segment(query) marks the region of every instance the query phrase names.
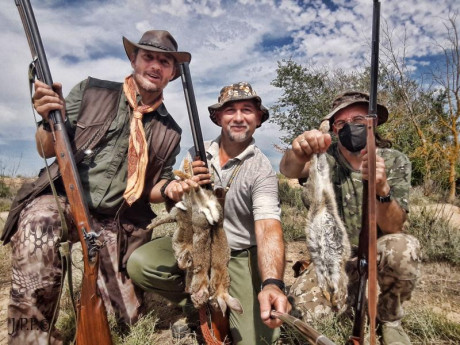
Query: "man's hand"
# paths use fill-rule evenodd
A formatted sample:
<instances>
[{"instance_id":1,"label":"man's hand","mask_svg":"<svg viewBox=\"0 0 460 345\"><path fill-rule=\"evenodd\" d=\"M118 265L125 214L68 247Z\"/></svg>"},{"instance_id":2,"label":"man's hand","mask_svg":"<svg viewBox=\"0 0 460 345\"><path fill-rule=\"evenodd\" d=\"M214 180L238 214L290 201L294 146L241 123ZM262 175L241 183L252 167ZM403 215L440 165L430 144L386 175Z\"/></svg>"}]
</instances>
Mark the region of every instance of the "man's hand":
<instances>
[{"instance_id":1,"label":"man's hand","mask_svg":"<svg viewBox=\"0 0 460 345\"><path fill-rule=\"evenodd\" d=\"M190 192L192 188L196 190L199 186L199 184L192 179L194 178L190 179L187 179L183 181L177 180L175 180L171 181L164 191L167 196L172 200L176 202L177 202L181 201L184 194Z\"/></svg>"},{"instance_id":2,"label":"man's hand","mask_svg":"<svg viewBox=\"0 0 460 345\"><path fill-rule=\"evenodd\" d=\"M283 156L280 163L280 172L287 177L292 178L308 177L310 161L313 154L326 152L331 144L332 140L329 133L324 133L318 130L311 130L303 133L293 140L291 149L287 150Z\"/></svg>"},{"instance_id":3,"label":"man's hand","mask_svg":"<svg viewBox=\"0 0 460 345\"><path fill-rule=\"evenodd\" d=\"M390 187L388 183L386 174L385 165L384 159L376 154L376 194L380 196L384 196L388 195L390 191ZM369 176L368 154L366 148L361 151L362 160L362 164L361 168L362 176L363 180L368 180Z\"/></svg>"},{"instance_id":4,"label":"man's hand","mask_svg":"<svg viewBox=\"0 0 460 345\"><path fill-rule=\"evenodd\" d=\"M304 132L295 139L292 143L292 150L296 157L304 163L310 160L310 159L313 154L322 153L326 152L332 142L330 134L321 132L321 131L315 129L313 130Z\"/></svg>"},{"instance_id":5,"label":"man's hand","mask_svg":"<svg viewBox=\"0 0 460 345\"><path fill-rule=\"evenodd\" d=\"M40 116L42 116L44 120L48 121L49 112L55 110L60 110L64 120L65 118L65 101L62 95L62 85L59 83L54 83L52 88L46 84L42 82L37 80L34 85L35 91L33 97L33 103L34 107Z\"/></svg>"},{"instance_id":6,"label":"man's hand","mask_svg":"<svg viewBox=\"0 0 460 345\"><path fill-rule=\"evenodd\" d=\"M199 160L196 160L192 162L192 167L193 175L195 175L191 178L201 186L204 185L211 183L211 174L209 173L209 169L208 169L203 161Z\"/></svg>"},{"instance_id":7,"label":"man's hand","mask_svg":"<svg viewBox=\"0 0 460 345\"><path fill-rule=\"evenodd\" d=\"M258 298L260 305L261 320L269 327L272 328L276 328L281 326L282 322L280 319L271 318L270 316L272 309L282 313L289 313L292 307L288 301L287 297L284 292L280 290L278 286L271 284L265 286L263 290L259 293Z\"/></svg>"}]
</instances>

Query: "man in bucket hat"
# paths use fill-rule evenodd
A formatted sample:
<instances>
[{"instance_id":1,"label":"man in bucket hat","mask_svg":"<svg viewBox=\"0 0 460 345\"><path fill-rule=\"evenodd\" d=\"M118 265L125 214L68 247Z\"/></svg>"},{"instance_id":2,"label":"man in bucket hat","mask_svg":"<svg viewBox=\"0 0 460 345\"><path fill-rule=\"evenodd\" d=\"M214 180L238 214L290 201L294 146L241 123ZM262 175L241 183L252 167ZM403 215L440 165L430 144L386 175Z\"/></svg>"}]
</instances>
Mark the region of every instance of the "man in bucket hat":
<instances>
[{"instance_id":1,"label":"man in bucket hat","mask_svg":"<svg viewBox=\"0 0 460 345\"><path fill-rule=\"evenodd\" d=\"M410 298L420 274L420 251L418 239L403 233L403 225L407 217L411 169L410 161L404 154L391 148L391 142L382 139L376 132L377 155L376 160L376 184L378 240L378 280L381 291L378 304L378 316L383 343L387 345L410 344L410 340L400 325L403 314L402 303ZM339 213L346 228L352 247L357 248L361 226L362 202L362 180L368 177L366 142L365 117L368 113L369 95L360 92L350 91L340 95L334 100L331 112L322 119L329 121L333 134L338 137L338 141L331 144L331 135L317 130L306 131L293 140L291 149L286 151L280 164L280 170L286 177L297 178L302 183L308 179L311 155L326 152ZM305 319L317 317L331 312L331 304L320 292L316 285L315 271L311 263L290 288L290 296ZM349 263L349 307L354 305L357 284L356 257L352 257ZM378 103L377 114L379 126L388 120L388 109L384 106ZM351 251L356 254L356 250Z\"/></svg>"},{"instance_id":2,"label":"man in bucket hat","mask_svg":"<svg viewBox=\"0 0 460 345\"><path fill-rule=\"evenodd\" d=\"M211 120L222 128L220 136L214 140L205 142L209 170L204 167L204 162L198 161L193 162L193 171L197 182L201 184L212 183L215 190L225 191L224 210L224 228L231 251L231 257L228 267L231 280L229 294L239 300L244 310L243 315L230 310L230 331L234 344L270 344L276 341L280 331L276 329L281 323L279 319L270 319L270 310L275 309L281 312L288 312L290 308L284 289L283 275L285 262L283 236L281 227L277 177L271 166L270 162L255 144L253 137L254 132L269 116L269 111L261 104L261 99L248 83L240 82L222 88L217 103L208 107ZM184 292L183 272L175 265L171 272L165 273L165 269L170 262L174 262L170 238L162 238L144 245L135 252L128 261L128 271L133 280L147 290L154 291L171 300L183 305L188 297ZM191 148L188 159L195 156L195 152ZM175 192L179 193L180 186L175 186Z\"/></svg>"},{"instance_id":3,"label":"man in bucket hat","mask_svg":"<svg viewBox=\"0 0 460 345\"><path fill-rule=\"evenodd\" d=\"M74 151L82 153L75 156L84 194L94 221L94 231L100 234L99 241L105 244L100 252L99 288L108 311L114 311L118 321L131 325L139 318L143 292L132 284L125 271L127 259L132 251L150 239L152 233L145 228L155 216L150 207L150 202L163 202L166 197L178 201L177 196L171 190L181 182L164 183L173 179L172 168L180 148L181 130L163 104L163 91L168 84L179 76L179 63L191 60L191 54L179 51L177 43L168 31L152 30L144 33L137 44L123 37L123 43L133 71L122 83L88 78L74 87L66 99L62 98L61 85L57 83L51 88L37 80L33 99L34 107L43 118L36 133L37 147L43 146L40 156L54 157L53 135L47 121L49 112L54 109L61 109ZM62 269L58 246L63 236L56 203L50 191L47 174L42 172L34 184L25 186L15 200L1 238L5 243L12 242L12 282L11 297L8 309L9 344L46 344L49 330L52 344L62 343L53 325L53 313L57 307ZM59 181L59 172L54 162L50 169L52 178L56 177L61 206L69 227L69 241L75 243L78 239L64 191ZM23 320L50 327L16 327Z\"/></svg>"}]
</instances>

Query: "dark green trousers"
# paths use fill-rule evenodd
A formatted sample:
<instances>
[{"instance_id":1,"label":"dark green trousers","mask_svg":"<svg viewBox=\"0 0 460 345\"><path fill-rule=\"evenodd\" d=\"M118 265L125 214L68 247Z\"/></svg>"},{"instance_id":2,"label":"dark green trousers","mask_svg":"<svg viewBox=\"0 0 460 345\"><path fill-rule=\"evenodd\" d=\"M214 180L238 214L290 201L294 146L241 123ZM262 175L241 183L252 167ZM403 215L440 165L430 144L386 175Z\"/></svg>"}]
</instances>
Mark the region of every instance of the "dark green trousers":
<instances>
[{"instance_id":1,"label":"dark green trousers","mask_svg":"<svg viewBox=\"0 0 460 345\"><path fill-rule=\"evenodd\" d=\"M245 250L232 252L228 268L231 280L231 285L229 291L230 295L239 299L243 307L244 313L240 315L231 311L229 316L231 332L234 344L247 345L273 344L279 336L279 330L272 330L264 324L260 317L260 308L257 296L260 291L260 279L257 266L257 248L253 247ZM189 295L184 292L184 272L178 268L173 251L170 237L164 237L150 241L133 252L128 261L127 267L128 273L135 284L147 291L152 291L181 306L185 306Z\"/></svg>"}]
</instances>

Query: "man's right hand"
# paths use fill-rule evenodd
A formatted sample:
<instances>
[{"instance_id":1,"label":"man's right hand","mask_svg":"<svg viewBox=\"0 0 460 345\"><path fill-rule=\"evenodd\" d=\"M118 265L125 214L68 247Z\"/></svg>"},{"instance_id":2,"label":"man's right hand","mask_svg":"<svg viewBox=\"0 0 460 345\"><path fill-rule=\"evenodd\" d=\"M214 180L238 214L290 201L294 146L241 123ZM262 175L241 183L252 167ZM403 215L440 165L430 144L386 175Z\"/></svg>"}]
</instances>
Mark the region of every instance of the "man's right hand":
<instances>
[{"instance_id":1,"label":"man's right hand","mask_svg":"<svg viewBox=\"0 0 460 345\"><path fill-rule=\"evenodd\" d=\"M65 119L65 101L62 95L62 85L59 83L53 83L53 88L42 82L37 80L34 85L35 91L33 97L33 105L37 112L44 120L48 121L49 112L55 110L60 110L63 116L63 119Z\"/></svg>"},{"instance_id":2,"label":"man's right hand","mask_svg":"<svg viewBox=\"0 0 460 345\"><path fill-rule=\"evenodd\" d=\"M286 151L283 156L280 163L280 172L288 178L293 178L308 177L310 161L313 154L322 153L326 152L332 141L330 134L322 132L318 130L312 130L310 131L306 131L294 139L292 143L292 148Z\"/></svg>"},{"instance_id":3,"label":"man's right hand","mask_svg":"<svg viewBox=\"0 0 460 345\"><path fill-rule=\"evenodd\" d=\"M292 151L295 156L299 161L299 163L304 163L308 162L313 154L322 153L326 152L331 144L332 140L330 134L321 132L321 131L314 129L315 130L306 131L293 140L292 145Z\"/></svg>"}]
</instances>

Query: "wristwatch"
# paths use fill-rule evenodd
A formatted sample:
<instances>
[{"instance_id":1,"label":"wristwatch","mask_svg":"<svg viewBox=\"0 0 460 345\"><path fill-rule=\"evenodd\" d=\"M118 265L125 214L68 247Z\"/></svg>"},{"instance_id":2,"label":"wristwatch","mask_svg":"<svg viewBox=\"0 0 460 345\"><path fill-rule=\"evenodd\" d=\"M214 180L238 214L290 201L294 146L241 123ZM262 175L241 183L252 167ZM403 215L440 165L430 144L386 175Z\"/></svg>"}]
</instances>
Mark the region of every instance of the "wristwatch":
<instances>
[{"instance_id":1,"label":"wristwatch","mask_svg":"<svg viewBox=\"0 0 460 345\"><path fill-rule=\"evenodd\" d=\"M381 203L387 203L391 201L391 187L387 195L386 196L382 196L376 195L377 200Z\"/></svg>"},{"instance_id":2,"label":"wristwatch","mask_svg":"<svg viewBox=\"0 0 460 345\"><path fill-rule=\"evenodd\" d=\"M269 278L269 279L264 280L261 285L261 291L267 285L268 285L272 284L277 286L284 294L286 294L286 290L285 285L283 281L278 279Z\"/></svg>"},{"instance_id":3,"label":"wristwatch","mask_svg":"<svg viewBox=\"0 0 460 345\"><path fill-rule=\"evenodd\" d=\"M52 131L51 127L48 121L44 120L41 120L37 122L37 124L40 128L41 125L42 127L45 131L50 132Z\"/></svg>"},{"instance_id":4,"label":"wristwatch","mask_svg":"<svg viewBox=\"0 0 460 345\"><path fill-rule=\"evenodd\" d=\"M165 191L167 186L173 181L175 180L167 180L160 189L160 193L163 198L166 201L171 199L166 195Z\"/></svg>"}]
</instances>

